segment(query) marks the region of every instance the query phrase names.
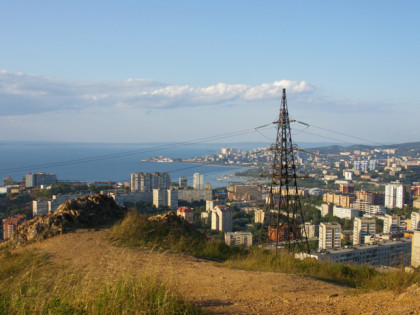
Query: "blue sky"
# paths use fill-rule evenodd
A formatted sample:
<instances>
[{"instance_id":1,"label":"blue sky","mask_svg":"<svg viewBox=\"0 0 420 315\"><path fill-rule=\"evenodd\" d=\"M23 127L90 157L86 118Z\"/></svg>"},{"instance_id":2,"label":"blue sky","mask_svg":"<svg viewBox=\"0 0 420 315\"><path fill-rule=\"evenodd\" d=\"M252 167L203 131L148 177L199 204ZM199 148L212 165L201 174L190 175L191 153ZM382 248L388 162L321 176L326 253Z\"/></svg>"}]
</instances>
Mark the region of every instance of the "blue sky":
<instances>
[{"instance_id":1,"label":"blue sky","mask_svg":"<svg viewBox=\"0 0 420 315\"><path fill-rule=\"evenodd\" d=\"M287 89L290 115L311 125L329 129L383 143L419 141L418 120L420 112L420 70L419 1L235 1L0 1L0 140L30 140L118 142L180 141L253 128L272 121L277 114L282 87ZM302 125L293 125L296 140L325 142L332 138L352 142L360 142L337 134L329 134L311 127L303 130ZM272 129L236 137L232 141L264 141L273 136Z\"/></svg>"}]
</instances>

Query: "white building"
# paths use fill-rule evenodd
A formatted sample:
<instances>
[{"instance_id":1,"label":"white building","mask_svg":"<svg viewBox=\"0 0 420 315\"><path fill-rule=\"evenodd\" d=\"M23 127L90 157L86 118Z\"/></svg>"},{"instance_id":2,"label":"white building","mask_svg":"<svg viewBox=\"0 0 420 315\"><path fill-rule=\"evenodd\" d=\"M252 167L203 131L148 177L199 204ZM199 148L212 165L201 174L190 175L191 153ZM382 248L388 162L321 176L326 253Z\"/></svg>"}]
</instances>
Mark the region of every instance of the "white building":
<instances>
[{"instance_id":1,"label":"white building","mask_svg":"<svg viewBox=\"0 0 420 315\"><path fill-rule=\"evenodd\" d=\"M225 243L230 246L234 245L239 246L237 245L242 245L246 247L248 247L252 246L252 233L248 232L226 232L225 235Z\"/></svg>"},{"instance_id":2,"label":"white building","mask_svg":"<svg viewBox=\"0 0 420 315\"><path fill-rule=\"evenodd\" d=\"M404 208L404 204L408 204L410 201L410 188L409 186L405 186L401 184L390 184L385 186L385 207L390 209L395 208L400 208L400 209Z\"/></svg>"},{"instance_id":3,"label":"white building","mask_svg":"<svg viewBox=\"0 0 420 315\"><path fill-rule=\"evenodd\" d=\"M354 219L353 234L353 245L364 244L365 242L365 236L368 235L374 235L376 231L376 226L375 219L357 218Z\"/></svg>"},{"instance_id":4,"label":"white building","mask_svg":"<svg viewBox=\"0 0 420 315\"><path fill-rule=\"evenodd\" d=\"M34 200L32 203L33 213L33 217L39 216L41 215L45 215L49 213L49 201L43 200Z\"/></svg>"},{"instance_id":5,"label":"white building","mask_svg":"<svg viewBox=\"0 0 420 315\"><path fill-rule=\"evenodd\" d=\"M324 249L337 248L341 247L341 228L340 224L333 222L330 222L326 223L321 223L319 229L319 249Z\"/></svg>"},{"instance_id":6,"label":"white building","mask_svg":"<svg viewBox=\"0 0 420 315\"><path fill-rule=\"evenodd\" d=\"M349 171L344 171L344 178L347 180L352 181L352 178L353 172Z\"/></svg>"},{"instance_id":7,"label":"white building","mask_svg":"<svg viewBox=\"0 0 420 315\"><path fill-rule=\"evenodd\" d=\"M396 215L390 215L386 214L384 217L383 233L389 233L398 231L401 223L400 216Z\"/></svg>"},{"instance_id":8,"label":"white building","mask_svg":"<svg viewBox=\"0 0 420 315\"><path fill-rule=\"evenodd\" d=\"M411 215L411 223L410 230L414 231L416 230L420 230L420 212L417 212L413 211Z\"/></svg>"},{"instance_id":9,"label":"white building","mask_svg":"<svg viewBox=\"0 0 420 315\"><path fill-rule=\"evenodd\" d=\"M326 216L333 213L333 209L334 205L331 203L326 203L322 204L320 208L322 209L320 209L321 213L321 216Z\"/></svg>"},{"instance_id":10,"label":"white building","mask_svg":"<svg viewBox=\"0 0 420 315\"><path fill-rule=\"evenodd\" d=\"M178 207L178 190L174 189L153 189L153 205L157 208L158 208L166 206L172 209L177 209Z\"/></svg>"},{"instance_id":11,"label":"white building","mask_svg":"<svg viewBox=\"0 0 420 315\"><path fill-rule=\"evenodd\" d=\"M231 232L232 230L232 211L231 209L221 205L219 205L214 207L212 211L211 222L211 229L213 230L217 230L225 232Z\"/></svg>"},{"instance_id":12,"label":"white building","mask_svg":"<svg viewBox=\"0 0 420 315\"><path fill-rule=\"evenodd\" d=\"M203 175L198 173L194 173L193 176L193 187L194 189L198 189L200 190L204 189L204 186Z\"/></svg>"},{"instance_id":13,"label":"white building","mask_svg":"<svg viewBox=\"0 0 420 315\"><path fill-rule=\"evenodd\" d=\"M264 224L265 220L265 211L263 210L255 210L254 213L255 219L255 223L259 223Z\"/></svg>"},{"instance_id":14,"label":"white building","mask_svg":"<svg viewBox=\"0 0 420 315\"><path fill-rule=\"evenodd\" d=\"M342 219L346 219L344 218L351 219L359 216L359 210L357 209L353 209L336 206L334 206L333 209L333 215Z\"/></svg>"}]
</instances>

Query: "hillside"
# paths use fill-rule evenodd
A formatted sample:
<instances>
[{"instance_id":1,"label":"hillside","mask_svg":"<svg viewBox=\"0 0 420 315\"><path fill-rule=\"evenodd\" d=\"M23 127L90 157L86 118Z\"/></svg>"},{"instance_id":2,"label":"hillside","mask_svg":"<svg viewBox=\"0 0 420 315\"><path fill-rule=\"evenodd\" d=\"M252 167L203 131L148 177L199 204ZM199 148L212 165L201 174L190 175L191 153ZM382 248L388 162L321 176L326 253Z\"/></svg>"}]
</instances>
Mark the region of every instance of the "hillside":
<instances>
[{"instance_id":1,"label":"hillside","mask_svg":"<svg viewBox=\"0 0 420 315\"><path fill-rule=\"evenodd\" d=\"M321 155L322 154L337 154L341 152L347 151L362 150L371 150L375 148L383 149L394 148L403 152L407 155L414 155L420 152L420 142L411 142L409 143L405 143L386 145L349 145L347 146L335 145L316 147L312 147L307 149L308 151L313 152L319 151Z\"/></svg>"},{"instance_id":2,"label":"hillside","mask_svg":"<svg viewBox=\"0 0 420 315\"><path fill-rule=\"evenodd\" d=\"M60 266L65 265L89 283L110 283L115 279L128 276L137 279L147 276L158 280L201 309L212 313L221 314L316 314L324 313L339 314L420 314L420 289L418 285L411 286L405 293L397 294L390 291L383 291L359 294L353 289L305 277L267 272L251 272L225 268L222 263L216 263L186 255L157 252L144 249L135 249L113 246L105 239L109 230L81 230L52 238L17 249L17 253L31 250L35 250L48 254L50 263Z\"/></svg>"}]
</instances>

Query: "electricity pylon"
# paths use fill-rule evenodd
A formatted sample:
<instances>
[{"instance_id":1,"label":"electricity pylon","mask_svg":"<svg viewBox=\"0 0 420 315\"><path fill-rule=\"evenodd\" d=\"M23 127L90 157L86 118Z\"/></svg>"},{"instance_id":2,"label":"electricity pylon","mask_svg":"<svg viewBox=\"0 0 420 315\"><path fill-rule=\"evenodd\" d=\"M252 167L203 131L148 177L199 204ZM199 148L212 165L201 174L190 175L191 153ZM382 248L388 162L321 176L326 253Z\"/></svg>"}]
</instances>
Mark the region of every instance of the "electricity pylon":
<instances>
[{"instance_id":1,"label":"electricity pylon","mask_svg":"<svg viewBox=\"0 0 420 315\"><path fill-rule=\"evenodd\" d=\"M276 243L276 252L279 247L286 248L290 251L299 250L309 252L309 245L307 237L307 233L304 224L304 218L299 196L299 192L297 184L297 179L295 157L294 152L300 150L293 145L292 141L290 123L295 121L289 119L286 95L286 90L283 88L280 111L278 120L273 123L277 125L276 143L271 148L274 152L269 193L269 213L268 240Z\"/></svg>"}]
</instances>

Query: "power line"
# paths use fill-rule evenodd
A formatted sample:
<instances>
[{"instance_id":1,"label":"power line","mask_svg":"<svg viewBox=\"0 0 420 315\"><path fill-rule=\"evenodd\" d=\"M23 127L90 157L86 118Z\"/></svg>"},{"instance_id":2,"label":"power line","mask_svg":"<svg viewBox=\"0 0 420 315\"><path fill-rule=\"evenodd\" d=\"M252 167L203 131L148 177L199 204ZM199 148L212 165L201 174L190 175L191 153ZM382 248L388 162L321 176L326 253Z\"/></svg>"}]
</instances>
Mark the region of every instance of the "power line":
<instances>
[{"instance_id":1,"label":"power line","mask_svg":"<svg viewBox=\"0 0 420 315\"><path fill-rule=\"evenodd\" d=\"M147 153L185 146L227 138L234 137L258 131L260 129L264 129L271 125L270 123L250 129L246 129L218 135L200 138L187 141L164 145L157 146L145 149L134 150L117 153L99 155L86 158L68 160L66 161L49 163L4 169L0 169L0 174L27 171L38 168L43 168L60 167L77 164L81 164L91 162L128 156L143 153Z\"/></svg>"}]
</instances>

